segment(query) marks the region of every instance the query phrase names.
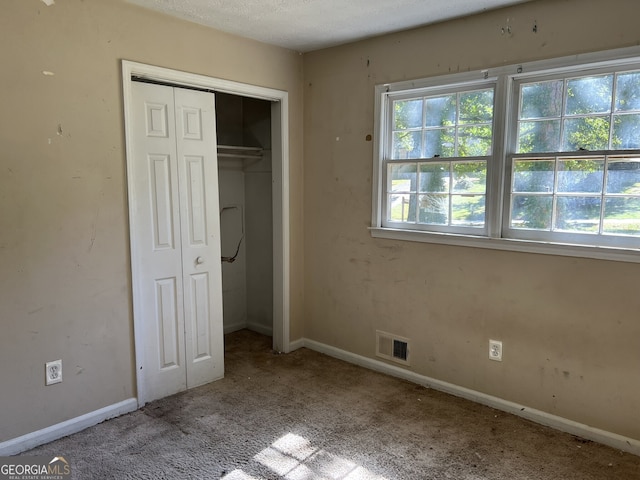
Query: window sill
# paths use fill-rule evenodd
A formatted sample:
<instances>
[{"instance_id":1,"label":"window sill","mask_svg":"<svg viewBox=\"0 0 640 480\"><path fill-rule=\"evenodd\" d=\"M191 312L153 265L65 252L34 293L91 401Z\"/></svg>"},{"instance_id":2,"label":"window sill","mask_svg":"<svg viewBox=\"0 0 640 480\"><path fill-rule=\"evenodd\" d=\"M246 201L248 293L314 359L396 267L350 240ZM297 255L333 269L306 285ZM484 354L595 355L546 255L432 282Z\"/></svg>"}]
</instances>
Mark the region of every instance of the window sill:
<instances>
[{"instance_id":1,"label":"window sill","mask_svg":"<svg viewBox=\"0 0 640 480\"><path fill-rule=\"evenodd\" d=\"M439 233L377 227L369 227L372 237L377 238L449 245L478 248L540 254L554 255L636 263L640 263L640 249L635 249L551 243L499 238L492 238L477 236Z\"/></svg>"}]
</instances>

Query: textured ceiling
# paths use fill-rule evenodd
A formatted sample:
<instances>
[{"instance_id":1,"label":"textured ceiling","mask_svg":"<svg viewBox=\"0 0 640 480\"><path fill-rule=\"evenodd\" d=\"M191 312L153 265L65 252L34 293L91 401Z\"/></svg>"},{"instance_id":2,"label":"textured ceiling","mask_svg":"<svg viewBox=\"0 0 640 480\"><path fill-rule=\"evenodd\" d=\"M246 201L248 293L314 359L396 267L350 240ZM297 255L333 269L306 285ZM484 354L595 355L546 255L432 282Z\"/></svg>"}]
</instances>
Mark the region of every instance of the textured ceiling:
<instances>
[{"instance_id":1,"label":"textured ceiling","mask_svg":"<svg viewBox=\"0 0 640 480\"><path fill-rule=\"evenodd\" d=\"M306 52L382 34L434 23L505 6L524 2L530 0L126 0L132 3L224 31L302 52Z\"/></svg>"}]
</instances>

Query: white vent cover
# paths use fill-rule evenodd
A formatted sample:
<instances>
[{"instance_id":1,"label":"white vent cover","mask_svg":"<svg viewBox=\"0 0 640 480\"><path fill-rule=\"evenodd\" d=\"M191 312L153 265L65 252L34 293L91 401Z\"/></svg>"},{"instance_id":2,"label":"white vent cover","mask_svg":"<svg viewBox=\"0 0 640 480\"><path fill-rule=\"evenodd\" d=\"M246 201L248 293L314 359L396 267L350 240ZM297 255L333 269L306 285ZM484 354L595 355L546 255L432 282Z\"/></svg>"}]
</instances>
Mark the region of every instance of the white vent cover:
<instances>
[{"instance_id":1,"label":"white vent cover","mask_svg":"<svg viewBox=\"0 0 640 480\"><path fill-rule=\"evenodd\" d=\"M409 339L381 331L376 331L376 356L399 363L406 365L410 365L409 358Z\"/></svg>"}]
</instances>

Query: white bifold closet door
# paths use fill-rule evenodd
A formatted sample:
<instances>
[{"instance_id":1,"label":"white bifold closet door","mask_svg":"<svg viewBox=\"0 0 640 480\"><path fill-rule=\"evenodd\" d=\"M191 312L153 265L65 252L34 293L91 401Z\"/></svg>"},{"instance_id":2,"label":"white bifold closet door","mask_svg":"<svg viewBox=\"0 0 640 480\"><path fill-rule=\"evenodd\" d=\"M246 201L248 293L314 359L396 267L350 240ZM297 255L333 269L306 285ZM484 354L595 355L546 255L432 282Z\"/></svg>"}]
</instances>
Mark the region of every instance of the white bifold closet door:
<instances>
[{"instance_id":1,"label":"white bifold closet door","mask_svg":"<svg viewBox=\"0 0 640 480\"><path fill-rule=\"evenodd\" d=\"M133 163L129 170L133 177L134 215L131 234L134 288L134 309L142 322L142 342L137 341L144 346L144 363L140 365L144 391L139 393L143 403L222 378L224 373L222 289L218 186L214 95L210 93L132 81Z\"/></svg>"}]
</instances>

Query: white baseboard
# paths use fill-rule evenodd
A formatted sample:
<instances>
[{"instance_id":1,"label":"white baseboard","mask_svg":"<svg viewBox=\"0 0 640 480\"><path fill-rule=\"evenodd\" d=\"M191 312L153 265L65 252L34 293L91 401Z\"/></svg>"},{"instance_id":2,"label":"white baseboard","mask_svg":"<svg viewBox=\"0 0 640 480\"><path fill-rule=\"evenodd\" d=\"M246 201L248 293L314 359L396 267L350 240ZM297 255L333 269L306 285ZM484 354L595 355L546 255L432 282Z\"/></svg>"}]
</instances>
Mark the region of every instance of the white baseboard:
<instances>
[{"instance_id":1,"label":"white baseboard","mask_svg":"<svg viewBox=\"0 0 640 480\"><path fill-rule=\"evenodd\" d=\"M223 331L225 335L237 331L242 330L247 328L247 324L245 323L235 323L237 324L227 325L223 326Z\"/></svg>"},{"instance_id":2,"label":"white baseboard","mask_svg":"<svg viewBox=\"0 0 640 480\"><path fill-rule=\"evenodd\" d=\"M301 348L305 347L305 338L301 338L294 341L290 342L289 347L289 352L291 352Z\"/></svg>"},{"instance_id":3,"label":"white baseboard","mask_svg":"<svg viewBox=\"0 0 640 480\"><path fill-rule=\"evenodd\" d=\"M80 431L109 419L134 411L138 408L138 401L134 397L126 400L86 414L16 438L6 441L0 443L0 456L8 456L17 454L35 447L72 434Z\"/></svg>"},{"instance_id":4,"label":"white baseboard","mask_svg":"<svg viewBox=\"0 0 640 480\"><path fill-rule=\"evenodd\" d=\"M230 325L226 325L223 330L225 335L231 333L241 330L246 329L268 336L273 336L273 331L272 327L263 325L256 323L248 323L238 323Z\"/></svg>"},{"instance_id":5,"label":"white baseboard","mask_svg":"<svg viewBox=\"0 0 640 480\"><path fill-rule=\"evenodd\" d=\"M273 334L273 330L271 326L266 326L261 324L248 322L246 326L247 329L261 334L267 336L272 336Z\"/></svg>"},{"instance_id":6,"label":"white baseboard","mask_svg":"<svg viewBox=\"0 0 640 480\"><path fill-rule=\"evenodd\" d=\"M630 438L596 428L496 397L432 378L377 360L362 356L315 341L303 338L291 343L291 349L294 350L294 343L299 348L303 346L310 349L350 363L399 378L497 409L558 430L606 445L627 452L640 456L640 440Z\"/></svg>"},{"instance_id":7,"label":"white baseboard","mask_svg":"<svg viewBox=\"0 0 640 480\"><path fill-rule=\"evenodd\" d=\"M640 441L596 428L479 392L418 374L377 360L362 356L305 338L290 342L290 351L305 347L341 360L463 398L507 412L534 422L640 456ZM138 408L137 399L131 398L126 400L34 432L0 443L0 456L14 455L49 442L78 432L106 420L134 411Z\"/></svg>"}]
</instances>

